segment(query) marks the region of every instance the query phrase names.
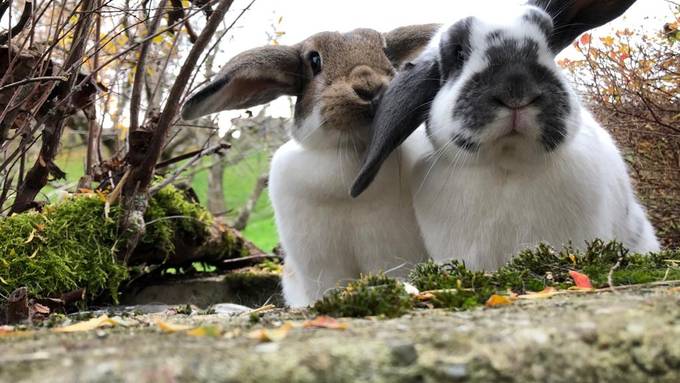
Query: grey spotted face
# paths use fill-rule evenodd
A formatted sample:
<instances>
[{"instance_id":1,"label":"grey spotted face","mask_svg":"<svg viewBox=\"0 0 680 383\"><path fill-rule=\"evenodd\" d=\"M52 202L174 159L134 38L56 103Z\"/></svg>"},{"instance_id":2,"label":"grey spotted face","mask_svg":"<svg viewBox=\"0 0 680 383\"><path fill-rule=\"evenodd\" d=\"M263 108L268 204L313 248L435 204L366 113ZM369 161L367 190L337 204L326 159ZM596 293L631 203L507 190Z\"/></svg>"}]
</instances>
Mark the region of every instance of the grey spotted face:
<instances>
[{"instance_id":1,"label":"grey spotted face","mask_svg":"<svg viewBox=\"0 0 680 383\"><path fill-rule=\"evenodd\" d=\"M439 31L424 52L399 72L387 89L374 120L371 142L362 167L351 189L351 195L357 196L371 184L385 159L423 122L427 121L429 134L438 155L447 155L456 165L463 161L489 163L510 169L545 160L547 156L563 147L579 128L576 116L578 102L554 62L554 57L582 33L611 21L627 10L636 0L528 0L528 5L516 8L515 12L495 12L502 20L493 20L490 15L463 19Z\"/></svg>"},{"instance_id":2,"label":"grey spotted face","mask_svg":"<svg viewBox=\"0 0 680 383\"><path fill-rule=\"evenodd\" d=\"M458 160L496 162L502 167L511 167L518 162L524 163L541 159L548 153L555 150L573 134L579 126L570 126L569 118L574 108L573 95L554 64L554 54L549 45L549 39L553 31L552 19L546 12L534 7L523 7L520 17L512 17L506 22L490 22L471 17L458 22L442 33L439 50L441 76L446 82L434 99L427 127L428 132L436 146L444 149L444 154Z\"/></svg>"}]
</instances>

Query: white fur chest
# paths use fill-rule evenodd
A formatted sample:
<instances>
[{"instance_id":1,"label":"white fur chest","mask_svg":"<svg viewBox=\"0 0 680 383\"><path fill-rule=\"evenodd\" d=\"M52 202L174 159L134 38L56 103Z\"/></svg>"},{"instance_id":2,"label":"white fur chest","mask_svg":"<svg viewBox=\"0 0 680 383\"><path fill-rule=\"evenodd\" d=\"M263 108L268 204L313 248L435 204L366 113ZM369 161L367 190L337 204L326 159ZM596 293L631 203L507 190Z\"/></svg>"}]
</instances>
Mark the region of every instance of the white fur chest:
<instances>
[{"instance_id":1,"label":"white fur chest","mask_svg":"<svg viewBox=\"0 0 680 383\"><path fill-rule=\"evenodd\" d=\"M426 253L418 229L407 184L401 181L398 152L388 160L373 185L360 198L352 199L349 194L349 188L360 165L360 157L333 149L313 150L303 148L292 140L280 148L273 158L270 176L270 194L283 247L286 254L286 272L293 270L299 279L307 279L306 283L301 283L307 291L305 298L296 299L286 292L286 286L292 284L284 275L284 291L290 300L304 303L318 298L324 291L340 282L357 277L362 273L392 270L391 275L404 276L413 264L426 259Z\"/></svg>"},{"instance_id":2,"label":"white fur chest","mask_svg":"<svg viewBox=\"0 0 680 383\"><path fill-rule=\"evenodd\" d=\"M540 166L524 172L508 172L497 166L456 166L449 160L426 155L421 157L414 171L413 189L415 210L429 254L436 260L460 259L473 269L496 270L520 250L534 246L540 242L548 242L558 247L571 241L577 246L597 237L612 237L612 226L605 206L607 177L602 175L597 163L597 153L591 154L580 142L578 146L573 143ZM592 140L587 131L574 141Z\"/></svg>"}]
</instances>

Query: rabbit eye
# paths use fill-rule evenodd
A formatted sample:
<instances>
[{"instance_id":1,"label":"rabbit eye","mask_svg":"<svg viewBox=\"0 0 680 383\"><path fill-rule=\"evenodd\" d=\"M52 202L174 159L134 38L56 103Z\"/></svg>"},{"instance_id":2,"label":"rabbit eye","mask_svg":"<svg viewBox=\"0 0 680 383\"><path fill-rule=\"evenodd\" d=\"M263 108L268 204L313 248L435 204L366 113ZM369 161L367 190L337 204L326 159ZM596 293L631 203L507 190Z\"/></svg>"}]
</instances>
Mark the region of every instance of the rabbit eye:
<instances>
[{"instance_id":1,"label":"rabbit eye","mask_svg":"<svg viewBox=\"0 0 680 383\"><path fill-rule=\"evenodd\" d=\"M315 51L313 51L309 53L308 58L309 61L314 75L316 75L321 72L322 68L322 61L321 57L319 53Z\"/></svg>"}]
</instances>

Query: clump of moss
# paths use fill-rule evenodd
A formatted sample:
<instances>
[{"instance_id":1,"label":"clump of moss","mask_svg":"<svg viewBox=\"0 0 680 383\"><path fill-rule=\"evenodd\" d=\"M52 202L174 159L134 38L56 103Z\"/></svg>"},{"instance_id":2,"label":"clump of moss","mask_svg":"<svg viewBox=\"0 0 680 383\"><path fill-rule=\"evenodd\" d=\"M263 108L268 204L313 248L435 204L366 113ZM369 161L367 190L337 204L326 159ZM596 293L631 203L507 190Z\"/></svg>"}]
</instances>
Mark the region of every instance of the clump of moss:
<instances>
[{"instance_id":1,"label":"clump of moss","mask_svg":"<svg viewBox=\"0 0 680 383\"><path fill-rule=\"evenodd\" d=\"M127 269L115 260L116 233L116 224L114 220L104 218L104 201L98 196L83 196L70 199L58 204L48 205L41 213L33 212L20 214L0 220L0 296L7 297L15 288L26 286L32 296L48 296L62 293L84 287L91 298L103 291L108 291L115 299L119 284L127 278Z\"/></svg>"},{"instance_id":2,"label":"clump of moss","mask_svg":"<svg viewBox=\"0 0 680 383\"><path fill-rule=\"evenodd\" d=\"M558 251L548 245L541 244L534 249L526 250L520 253L505 266L493 273L473 272L457 261L440 264L429 262L417 265L410 275L410 282L422 291L430 291L434 298L429 302L435 306L456 309L465 309L483 304L493 293L506 293L509 289L516 293L524 293L528 291L539 291L549 286L560 288L567 288L574 285L568 271L573 270L588 275L595 288L607 287L609 283L608 277L611 270L613 285L629 285L664 280L680 280L680 251L666 251L645 255L630 253L619 241L606 242L596 240L588 244L584 250L577 249L572 246L565 246L562 250Z\"/></svg>"},{"instance_id":3,"label":"clump of moss","mask_svg":"<svg viewBox=\"0 0 680 383\"><path fill-rule=\"evenodd\" d=\"M140 241L138 249L143 252L154 251L161 251L167 256L175 252L175 243L179 242L189 245L201 244L209 235L208 229L212 223L212 217L204 207L187 199L183 192L171 185L163 188L149 200L149 205L145 213L146 232Z\"/></svg>"},{"instance_id":4,"label":"clump of moss","mask_svg":"<svg viewBox=\"0 0 680 383\"><path fill-rule=\"evenodd\" d=\"M574 286L568 271L574 270L588 275L595 288L608 287L608 274L619 263L612 273L612 282L616 285L627 285L645 283L667 279L680 279L680 251L663 251L658 253L644 254L631 253L618 241L605 242L599 239L589 243L583 251L566 245L560 252L547 245L541 244L535 249L523 251L508 264L494 274L495 283L499 286L518 292L537 291L549 286L564 288Z\"/></svg>"},{"instance_id":5,"label":"clump of moss","mask_svg":"<svg viewBox=\"0 0 680 383\"><path fill-rule=\"evenodd\" d=\"M455 260L440 265L431 261L417 265L409 276L409 281L421 291L429 291L435 297L429 302L436 307L467 309L484 303L489 296L495 292L495 286L491 277L483 272L475 272L468 270L462 262Z\"/></svg>"},{"instance_id":6,"label":"clump of moss","mask_svg":"<svg viewBox=\"0 0 680 383\"><path fill-rule=\"evenodd\" d=\"M112 206L107 219L105 212L105 199L103 195L77 195L59 203L47 205L42 212L28 212L0 219L0 299L6 298L14 289L23 286L27 287L31 296L40 297L53 296L79 288L85 288L90 299L106 291L115 302L120 284L128 278L128 269L115 260L119 236L117 224L121 212L119 206ZM173 239L179 239L186 243L198 243L208 237L212 216L200 205L188 201L181 191L171 185L158 192L151 200L145 219L150 224L138 250L171 253L175 250Z\"/></svg>"},{"instance_id":7,"label":"clump of moss","mask_svg":"<svg viewBox=\"0 0 680 383\"><path fill-rule=\"evenodd\" d=\"M360 279L350 282L346 287L335 289L314 304L313 308L317 313L339 317L353 317L376 316L395 317L400 316L412 309L414 304L413 299L406 291L402 283L383 274L376 275L363 275Z\"/></svg>"}]
</instances>

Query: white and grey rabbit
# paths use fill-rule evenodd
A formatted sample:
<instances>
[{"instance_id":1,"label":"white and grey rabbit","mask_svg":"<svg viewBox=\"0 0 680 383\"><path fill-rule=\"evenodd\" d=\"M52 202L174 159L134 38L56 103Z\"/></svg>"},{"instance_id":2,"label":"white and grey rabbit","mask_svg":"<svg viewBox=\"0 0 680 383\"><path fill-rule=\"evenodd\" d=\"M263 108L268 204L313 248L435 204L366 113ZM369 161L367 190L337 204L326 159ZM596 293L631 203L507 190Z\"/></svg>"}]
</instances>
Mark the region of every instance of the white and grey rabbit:
<instances>
[{"instance_id":1,"label":"white and grey rabbit","mask_svg":"<svg viewBox=\"0 0 680 383\"><path fill-rule=\"evenodd\" d=\"M389 158L372 186L359 199L352 199L347 192L360 165L370 138L370 129L375 110L399 63L414 56L425 47L438 28L435 24L399 28L385 35L371 29L358 29L347 33L327 32L316 34L294 46L268 46L244 52L228 62L217 79L193 95L183 108L183 118L189 119L221 110L243 108L268 102L282 95L297 96L291 140L276 151L271 164L269 190L284 254L283 294L288 305L297 307L311 304L328 290L363 273L391 270L395 276L405 276L410 266L426 258L426 251L419 232L407 184L400 178L399 157L397 153Z\"/></svg>"},{"instance_id":2,"label":"white and grey rabbit","mask_svg":"<svg viewBox=\"0 0 680 383\"><path fill-rule=\"evenodd\" d=\"M659 245L654 230L634 194L624 161L612 138L581 103L555 64L555 56L584 31L606 23L623 13L634 1L560 0L537 0L517 8L515 15L507 14L498 21L485 17L468 17L440 30L424 52L395 78L385 95L375 119L374 136L363 167L352 189L352 195L359 195L370 183L385 158L426 119L426 129L420 129L406 142L411 149L420 147L412 168L412 190L417 219L430 256L437 260L460 259L473 269L495 270L507 262L517 251L546 242L558 247L571 242L578 247L593 239L618 240L635 252L658 251Z\"/></svg>"}]
</instances>

